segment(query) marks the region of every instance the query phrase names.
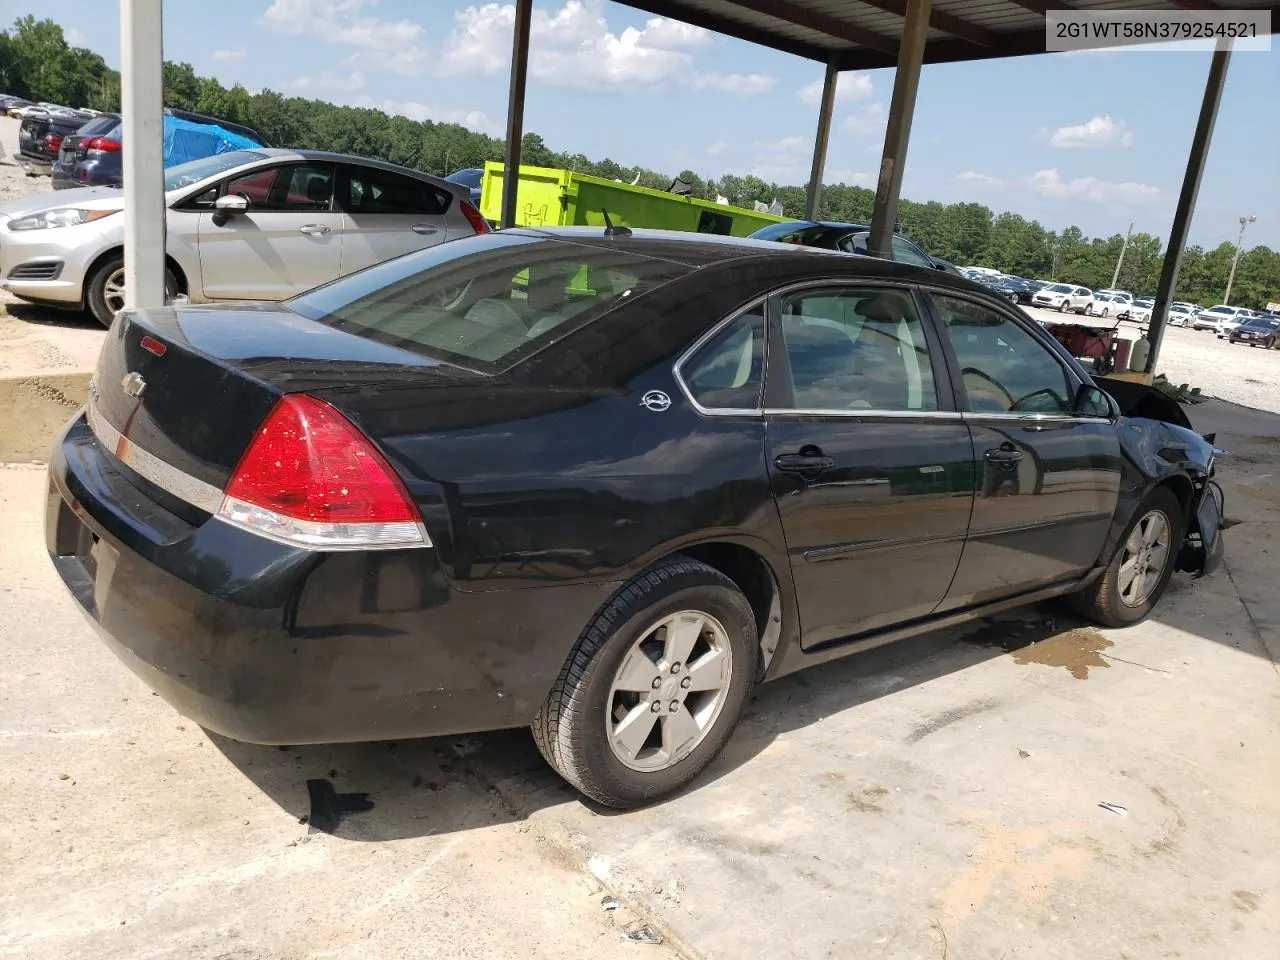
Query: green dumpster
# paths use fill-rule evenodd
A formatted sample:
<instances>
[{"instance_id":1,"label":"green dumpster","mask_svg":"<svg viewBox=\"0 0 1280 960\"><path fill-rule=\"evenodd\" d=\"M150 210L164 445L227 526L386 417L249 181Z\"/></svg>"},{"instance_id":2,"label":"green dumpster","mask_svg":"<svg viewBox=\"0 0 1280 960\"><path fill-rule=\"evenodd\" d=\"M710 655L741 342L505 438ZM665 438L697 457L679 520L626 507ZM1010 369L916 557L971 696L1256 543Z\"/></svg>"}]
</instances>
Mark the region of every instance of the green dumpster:
<instances>
[{"instance_id":1,"label":"green dumpster","mask_svg":"<svg viewBox=\"0 0 1280 960\"><path fill-rule=\"evenodd\" d=\"M688 196L623 183L561 169L521 165L516 216L517 226L604 226L605 210L614 225L738 236L746 236L764 226L793 219L721 204ZM482 184L481 212L489 221L500 222L505 171L502 162L486 162Z\"/></svg>"}]
</instances>

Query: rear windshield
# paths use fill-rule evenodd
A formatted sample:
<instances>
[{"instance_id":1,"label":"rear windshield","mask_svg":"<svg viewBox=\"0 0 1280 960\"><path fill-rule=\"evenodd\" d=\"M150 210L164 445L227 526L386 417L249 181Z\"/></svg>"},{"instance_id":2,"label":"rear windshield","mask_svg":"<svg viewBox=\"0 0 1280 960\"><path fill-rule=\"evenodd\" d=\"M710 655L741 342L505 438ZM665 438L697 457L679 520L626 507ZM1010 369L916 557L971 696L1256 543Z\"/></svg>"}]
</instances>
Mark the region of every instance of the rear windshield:
<instances>
[{"instance_id":1,"label":"rear windshield","mask_svg":"<svg viewBox=\"0 0 1280 960\"><path fill-rule=\"evenodd\" d=\"M77 132L80 136L88 138L92 137L103 136L115 130L120 122L119 117L97 117L80 127Z\"/></svg>"},{"instance_id":2,"label":"rear windshield","mask_svg":"<svg viewBox=\"0 0 1280 960\"><path fill-rule=\"evenodd\" d=\"M587 245L527 235L496 233L447 242L379 265L308 292L288 302L289 307L305 317L360 336L465 367L491 372L509 367L549 343L645 293L695 269L687 265L647 257L616 247Z\"/></svg>"}]
</instances>

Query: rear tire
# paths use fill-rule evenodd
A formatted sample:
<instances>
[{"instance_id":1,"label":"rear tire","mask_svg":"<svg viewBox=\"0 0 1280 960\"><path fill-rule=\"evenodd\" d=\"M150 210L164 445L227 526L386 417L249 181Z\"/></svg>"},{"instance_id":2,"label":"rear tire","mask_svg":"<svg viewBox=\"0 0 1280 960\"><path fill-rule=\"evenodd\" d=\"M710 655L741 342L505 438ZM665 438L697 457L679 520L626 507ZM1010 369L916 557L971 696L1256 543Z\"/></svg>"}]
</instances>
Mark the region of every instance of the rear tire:
<instances>
[{"instance_id":1,"label":"rear tire","mask_svg":"<svg viewBox=\"0 0 1280 960\"><path fill-rule=\"evenodd\" d=\"M115 255L108 258L100 264L88 280L85 299L88 310L102 326L110 328L116 314L124 305L124 259L122 255ZM167 266L165 272L165 299L173 298L177 291L176 277Z\"/></svg>"},{"instance_id":2,"label":"rear tire","mask_svg":"<svg viewBox=\"0 0 1280 960\"><path fill-rule=\"evenodd\" d=\"M595 801L614 808L631 808L670 794L697 776L723 748L736 724L755 676L758 646L755 616L745 597L729 579L711 567L679 554L658 563L620 589L582 633L532 725L535 742L545 759L570 784ZM628 727L638 736L626 737Z\"/></svg>"},{"instance_id":3,"label":"rear tire","mask_svg":"<svg viewBox=\"0 0 1280 960\"><path fill-rule=\"evenodd\" d=\"M1101 576L1091 585L1067 598L1073 609L1084 617L1106 627L1123 627L1139 622L1149 614L1164 592L1172 575L1184 535L1183 506L1169 488L1161 486L1154 489L1137 509L1111 561Z\"/></svg>"}]
</instances>

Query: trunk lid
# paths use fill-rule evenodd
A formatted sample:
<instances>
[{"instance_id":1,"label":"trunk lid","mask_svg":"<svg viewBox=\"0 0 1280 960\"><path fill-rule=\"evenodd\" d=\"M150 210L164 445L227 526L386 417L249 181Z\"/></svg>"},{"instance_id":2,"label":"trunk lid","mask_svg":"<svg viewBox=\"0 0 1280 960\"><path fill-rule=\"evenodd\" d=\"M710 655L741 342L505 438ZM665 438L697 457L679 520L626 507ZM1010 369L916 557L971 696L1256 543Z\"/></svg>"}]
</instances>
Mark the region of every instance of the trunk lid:
<instances>
[{"instance_id":1,"label":"trunk lid","mask_svg":"<svg viewBox=\"0 0 1280 960\"><path fill-rule=\"evenodd\" d=\"M254 433L282 394L302 391L332 402L376 441L387 425L384 419L371 430L361 417L388 410L387 393L408 398L408 386L420 407L423 387L440 386L442 399L452 388L490 378L328 327L272 303L229 306L186 306L121 313L109 333L90 387L90 419L99 438L121 457L122 445L134 447L133 456L151 456L204 483L222 490Z\"/></svg>"}]
</instances>

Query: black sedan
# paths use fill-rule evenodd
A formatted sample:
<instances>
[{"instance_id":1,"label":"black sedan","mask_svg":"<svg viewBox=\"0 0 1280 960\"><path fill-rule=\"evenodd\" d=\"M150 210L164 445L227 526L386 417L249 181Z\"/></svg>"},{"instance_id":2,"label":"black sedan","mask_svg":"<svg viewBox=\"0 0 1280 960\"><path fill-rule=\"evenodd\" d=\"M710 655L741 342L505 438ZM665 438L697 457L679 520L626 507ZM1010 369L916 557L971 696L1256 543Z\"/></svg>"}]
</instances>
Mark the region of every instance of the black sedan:
<instances>
[{"instance_id":1,"label":"black sedan","mask_svg":"<svg viewBox=\"0 0 1280 960\"><path fill-rule=\"evenodd\" d=\"M1252 347L1259 346L1269 349L1273 349L1280 340L1280 319L1253 318L1246 321L1230 331L1228 338L1230 343L1245 343Z\"/></svg>"},{"instance_id":2,"label":"black sedan","mask_svg":"<svg viewBox=\"0 0 1280 960\"><path fill-rule=\"evenodd\" d=\"M694 234L574 228L509 230L434 246L279 303L121 311L105 344L86 409L73 419L51 454L47 548L70 592L121 659L182 713L231 738L268 744L394 739L530 725L543 755L570 783L602 803L628 807L665 795L693 778L727 742L753 684L884 643L1043 598L1066 595L1086 617L1117 627L1145 618L1177 569L1204 574L1222 555L1213 443L1192 431L1179 407L1127 382L1101 387L1032 320L974 282L877 259Z\"/></svg>"},{"instance_id":3,"label":"black sedan","mask_svg":"<svg viewBox=\"0 0 1280 960\"><path fill-rule=\"evenodd\" d=\"M1037 283L1020 277L1009 275L1002 275L998 277L983 278L978 281L1015 304L1030 304L1032 296L1041 286Z\"/></svg>"}]
</instances>

